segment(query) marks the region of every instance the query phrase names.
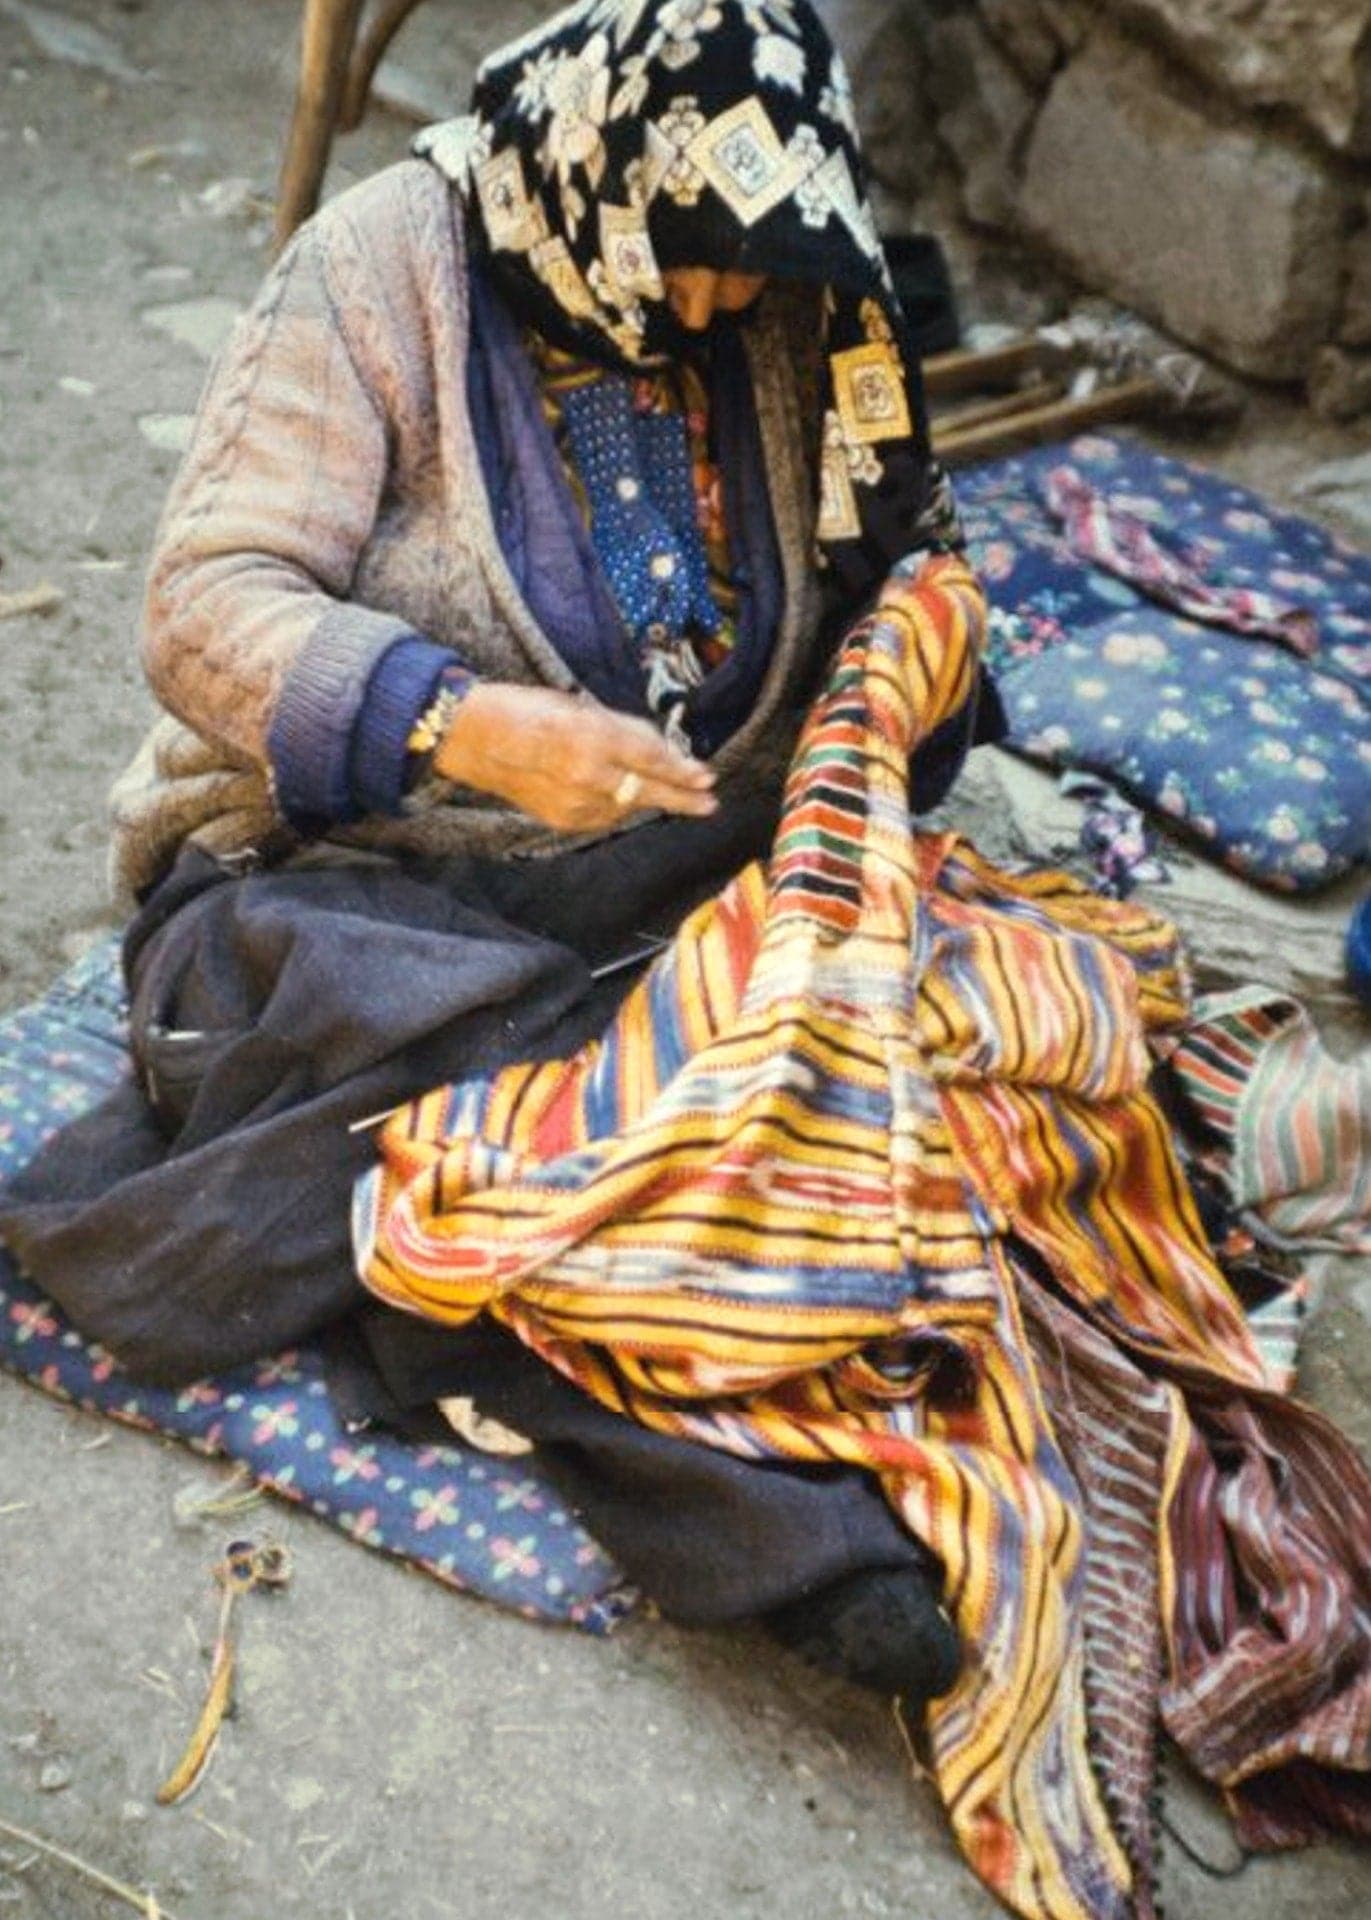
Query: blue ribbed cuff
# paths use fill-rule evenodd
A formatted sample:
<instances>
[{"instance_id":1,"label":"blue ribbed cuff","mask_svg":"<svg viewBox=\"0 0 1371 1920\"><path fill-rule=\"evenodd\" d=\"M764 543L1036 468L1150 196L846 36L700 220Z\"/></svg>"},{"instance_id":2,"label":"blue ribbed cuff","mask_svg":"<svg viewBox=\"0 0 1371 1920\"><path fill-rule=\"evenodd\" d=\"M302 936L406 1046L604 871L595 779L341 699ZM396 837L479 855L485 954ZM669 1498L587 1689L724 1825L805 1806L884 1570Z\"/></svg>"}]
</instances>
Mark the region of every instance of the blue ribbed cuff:
<instances>
[{"instance_id":1,"label":"blue ribbed cuff","mask_svg":"<svg viewBox=\"0 0 1371 1920\"><path fill-rule=\"evenodd\" d=\"M314 834L357 817L351 779L352 740L374 670L387 653L400 642L415 638L406 622L351 603L337 603L326 612L287 673L279 691L266 742L277 804L288 823L302 833Z\"/></svg>"},{"instance_id":2,"label":"blue ribbed cuff","mask_svg":"<svg viewBox=\"0 0 1371 1920\"><path fill-rule=\"evenodd\" d=\"M410 778L408 742L416 721L432 701L444 669L462 665L458 656L451 650L412 633L398 640L375 665L353 731L349 764L351 799L360 814L399 815Z\"/></svg>"}]
</instances>

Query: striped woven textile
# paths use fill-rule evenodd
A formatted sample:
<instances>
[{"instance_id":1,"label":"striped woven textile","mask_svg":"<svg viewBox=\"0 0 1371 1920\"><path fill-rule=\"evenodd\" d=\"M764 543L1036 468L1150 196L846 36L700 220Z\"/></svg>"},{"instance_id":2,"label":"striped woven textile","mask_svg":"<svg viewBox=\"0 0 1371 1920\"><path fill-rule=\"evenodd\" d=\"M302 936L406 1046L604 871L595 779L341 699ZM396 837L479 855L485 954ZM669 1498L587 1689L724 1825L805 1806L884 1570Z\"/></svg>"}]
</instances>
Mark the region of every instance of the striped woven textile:
<instances>
[{"instance_id":1,"label":"striped woven textile","mask_svg":"<svg viewBox=\"0 0 1371 1920\"><path fill-rule=\"evenodd\" d=\"M1261 589L1206 577L1195 552L1182 553L1161 542L1153 525L1090 483L1077 469L1065 464L1047 473L1042 489L1048 509L1060 520L1072 549L1096 567L1132 583L1151 598L1197 620L1236 633L1271 638L1303 657L1315 655L1320 641L1316 615Z\"/></svg>"},{"instance_id":2,"label":"striped woven textile","mask_svg":"<svg viewBox=\"0 0 1371 1920\"><path fill-rule=\"evenodd\" d=\"M1209 1162L1219 1174L1234 1206L1253 1215L1253 1227L1275 1246L1371 1253L1371 1049L1346 1062L1327 1053L1306 1011L1294 1000L1259 987L1200 997L1183 1032L1163 1048L1169 1067L1217 1144Z\"/></svg>"},{"instance_id":3,"label":"striped woven textile","mask_svg":"<svg viewBox=\"0 0 1371 1920\"><path fill-rule=\"evenodd\" d=\"M354 1210L360 1276L381 1299L452 1325L488 1311L603 1403L644 1424L756 1459L853 1462L871 1471L901 1518L940 1558L967 1661L957 1687L929 1711L931 1769L957 1840L981 1878L1029 1920L1147 1920L1153 1911L1150 1812L1156 1713L1169 1700L1178 1725L1209 1671L1211 1622L1195 1596L1221 1590L1238 1614L1247 1698L1279 1694L1279 1727L1252 1716L1215 1761L1232 1790L1289 1736L1330 1797L1305 1828L1360 1819L1350 1771L1368 1766L1371 1489L1354 1453L1319 1421L1271 1394L1238 1305L1210 1259L1161 1114L1148 1094L1148 1031L1177 1023L1186 1003L1173 930L1138 905L1101 901L1064 873L998 871L955 836L912 832L905 789L910 750L966 696L981 638L985 605L963 561L943 555L893 583L846 644L800 741L770 868L751 867L691 918L600 1040L574 1058L437 1090L390 1119ZM1318 1590L1321 1627L1347 1651L1334 1676L1317 1677L1293 1615L1275 1636L1243 1607L1266 1587L1272 1547L1293 1595ZM1282 1446L1287 1425L1309 1441L1254 1536L1226 1494L1233 1461ZM1208 1395L1249 1422L1215 1457L1196 1414ZM1341 1499L1338 1531L1306 1480ZM1211 1743L1224 1719L1223 1696L1208 1701Z\"/></svg>"}]
</instances>

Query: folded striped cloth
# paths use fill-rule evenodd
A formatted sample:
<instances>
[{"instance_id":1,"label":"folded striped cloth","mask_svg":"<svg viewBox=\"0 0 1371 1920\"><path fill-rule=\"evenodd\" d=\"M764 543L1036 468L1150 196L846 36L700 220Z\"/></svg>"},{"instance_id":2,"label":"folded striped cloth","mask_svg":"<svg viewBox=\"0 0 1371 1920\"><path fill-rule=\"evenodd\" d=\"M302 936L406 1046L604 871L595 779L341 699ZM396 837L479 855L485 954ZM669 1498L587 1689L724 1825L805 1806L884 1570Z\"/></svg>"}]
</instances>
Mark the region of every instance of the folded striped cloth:
<instances>
[{"instance_id":1,"label":"folded striped cloth","mask_svg":"<svg viewBox=\"0 0 1371 1920\"><path fill-rule=\"evenodd\" d=\"M1305 658L1319 650L1318 626L1314 614L1253 586L1209 578L1195 554L1173 550L1144 519L1120 506L1070 466L1060 466L1047 473L1042 489L1047 506L1060 522L1073 549L1085 559L1139 588L1145 595L1201 622L1241 634L1269 637Z\"/></svg>"},{"instance_id":2,"label":"folded striped cloth","mask_svg":"<svg viewBox=\"0 0 1371 1920\"><path fill-rule=\"evenodd\" d=\"M1200 997L1184 1030L1161 1050L1214 1142L1206 1160L1257 1237L1281 1249L1371 1253L1371 1050L1342 1061L1326 1051L1307 1011L1294 999L1258 985Z\"/></svg>"}]
</instances>

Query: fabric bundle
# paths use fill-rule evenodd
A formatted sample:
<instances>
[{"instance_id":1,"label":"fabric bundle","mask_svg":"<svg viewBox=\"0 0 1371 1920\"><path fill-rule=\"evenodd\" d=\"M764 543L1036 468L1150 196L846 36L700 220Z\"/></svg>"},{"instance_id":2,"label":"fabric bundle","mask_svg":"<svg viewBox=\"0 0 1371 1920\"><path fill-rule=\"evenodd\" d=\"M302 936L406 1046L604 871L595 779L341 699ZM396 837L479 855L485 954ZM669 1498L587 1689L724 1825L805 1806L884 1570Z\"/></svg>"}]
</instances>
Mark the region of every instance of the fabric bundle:
<instances>
[{"instance_id":1,"label":"fabric bundle","mask_svg":"<svg viewBox=\"0 0 1371 1920\"><path fill-rule=\"evenodd\" d=\"M1167 1042L1163 1051L1180 1089L1207 1130L1210 1146L1204 1161L1219 1177L1230 1200L1268 1244L1293 1251L1323 1250L1371 1254L1371 1052L1342 1061L1327 1053L1308 1013L1297 1001L1259 986L1202 997L1184 1031Z\"/></svg>"},{"instance_id":2,"label":"fabric bundle","mask_svg":"<svg viewBox=\"0 0 1371 1920\"><path fill-rule=\"evenodd\" d=\"M1313 523L1284 512L1229 479L1112 436L1084 433L1065 445L1039 448L959 475L958 494L970 545L992 597L990 654L1009 721L1008 745L1036 760L1098 774L1193 844L1263 887L1289 893L1320 890L1371 857L1371 557L1355 553Z\"/></svg>"},{"instance_id":3,"label":"fabric bundle","mask_svg":"<svg viewBox=\"0 0 1371 1920\"><path fill-rule=\"evenodd\" d=\"M801 739L770 867L752 866L691 919L600 1040L574 1057L436 1091L390 1119L354 1212L360 1275L383 1300L454 1325L487 1311L603 1403L642 1423L754 1459L857 1463L876 1475L895 1512L939 1558L967 1661L956 1689L929 1709L929 1764L957 1838L978 1874L1032 1920L1102 1920L1153 1913L1154 1844L1149 1809L1158 1714L1229 1799L1248 1841L1283 1845L1330 1827L1371 1832L1371 1484L1353 1450L1320 1418L1271 1392L1238 1304L1212 1261L1148 1079L1147 1033L1178 1022L1186 1004L1173 931L1142 908L1098 899L1063 873L998 871L954 836L913 833L905 794L909 752L966 694L983 633L984 600L963 561L940 555L896 577L846 643Z\"/></svg>"}]
</instances>

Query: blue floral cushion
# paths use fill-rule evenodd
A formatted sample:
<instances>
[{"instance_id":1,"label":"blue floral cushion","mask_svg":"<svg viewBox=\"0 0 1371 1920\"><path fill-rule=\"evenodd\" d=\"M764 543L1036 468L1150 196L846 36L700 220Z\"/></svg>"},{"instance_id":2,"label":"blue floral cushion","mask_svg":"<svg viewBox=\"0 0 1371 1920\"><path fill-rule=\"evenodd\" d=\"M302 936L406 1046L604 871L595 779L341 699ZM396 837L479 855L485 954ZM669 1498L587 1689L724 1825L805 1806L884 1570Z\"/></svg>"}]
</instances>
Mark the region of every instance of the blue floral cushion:
<instances>
[{"instance_id":1,"label":"blue floral cushion","mask_svg":"<svg viewBox=\"0 0 1371 1920\"><path fill-rule=\"evenodd\" d=\"M199 1451L240 1460L260 1484L304 1506L368 1546L408 1559L453 1587L476 1592L525 1614L606 1631L630 1603L614 1566L567 1512L554 1492L520 1462L484 1455L459 1444L417 1447L378 1433L361 1438L345 1432L333 1408L316 1351L287 1353L179 1392L136 1386L105 1350L85 1340L20 1274L0 1249L0 1363L51 1394L133 1426L174 1436ZM24 1165L44 1139L93 1104L127 1067L116 944L111 941L87 956L38 1003L0 1019L0 1180Z\"/></svg>"},{"instance_id":2,"label":"blue floral cushion","mask_svg":"<svg viewBox=\"0 0 1371 1920\"><path fill-rule=\"evenodd\" d=\"M1371 556L1355 555L1308 521L1275 512L1249 491L1124 441L1093 434L961 475L958 488L974 551L993 601L991 644L1014 747L1036 759L1097 770L1208 844L1230 864L1263 884L1287 890L1319 887L1371 855ZM1042 501L1043 478L1064 462L1225 584L1266 589L1315 614L1320 634L1319 654L1309 662L1267 640L1246 638L1179 617L1074 554Z\"/></svg>"},{"instance_id":3,"label":"blue floral cushion","mask_svg":"<svg viewBox=\"0 0 1371 1920\"><path fill-rule=\"evenodd\" d=\"M1371 855L1371 707L1344 679L1318 671L1272 642L1244 640L1151 609L1118 616L1004 676L1001 686L1014 744L1032 757L1098 770L1221 852L1226 863L1264 885L1287 890L1317 888Z\"/></svg>"}]
</instances>

